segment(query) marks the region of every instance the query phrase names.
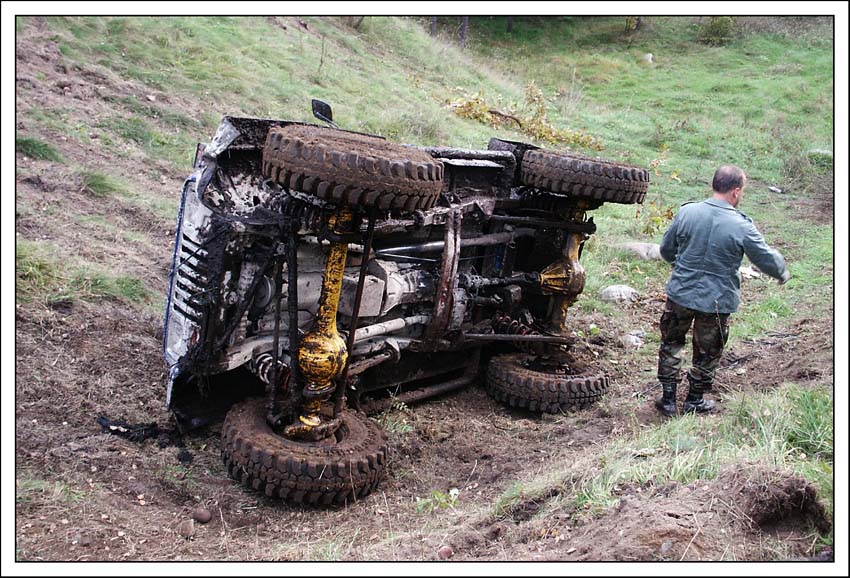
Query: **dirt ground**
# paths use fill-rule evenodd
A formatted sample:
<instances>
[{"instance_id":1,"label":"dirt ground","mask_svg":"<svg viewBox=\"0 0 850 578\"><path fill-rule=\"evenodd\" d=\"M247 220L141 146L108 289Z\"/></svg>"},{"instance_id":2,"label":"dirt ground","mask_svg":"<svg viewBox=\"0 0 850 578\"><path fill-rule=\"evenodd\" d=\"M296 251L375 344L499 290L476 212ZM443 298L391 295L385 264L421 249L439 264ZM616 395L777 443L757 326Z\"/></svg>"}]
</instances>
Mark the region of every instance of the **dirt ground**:
<instances>
[{"instance_id":1,"label":"dirt ground","mask_svg":"<svg viewBox=\"0 0 850 578\"><path fill-rule=\"evenodd\" d=\"M478 386L393 414L411 430L394 429L388 475L375 494L343 509L316 510L277 504L228 480L220 459L219 425L184 437L184 447L160 446L155 438L139 444L102 432L95 420L100 415L141 423L169 423L163 404L164 365L160 353L160 318L137 316L119 306L76 305L58 310L19 307L17 316L16 513L19 558L29 560L340 559L430 560L447 544L457 560L579 560L728 559L730 542L737 560L761 555L765 532L780 533L800 557L811 550L812 523L824 523L811 488L805 481L760 471L747 475L729 471L715 481L670 488L670 494L650 500L636 494L624 496L617 509L586 525L573 526L566 514L563 519L532 519L535 508L505 519L494 518L491 505L515 480L546 470L548 462L579 457L609 439L660 421L648 397L636 395L652 378L633 353L600 343L601 362L615 378L609 398L592 409L563 416L538 416L501 407ZM735 345L725 357L736 366L720 371L721 382L729 389L773 388L785 375L805 384L831 379L831 344L827 333L812 323L802 323L774 341ZM788 492L809 505L805 516L778 511L757 517L754 493L735 481L760 479L771 480L760 486L765 492ZM461 490L459 506L426 514L417 512L417 500L453 488ZM179 527L200 504L214 515L207 525L196 524L190 541L179 534ZM719 527L735 532L733 541L717 539ZM759 379L745 379L734 370L743 366ZM604 333L617 330L598 318Z\"/></svg>"},{"instance_id":2,"label":"dirt ground","mask_svg":"<svg viewBox=\"0 0 850 578\"><path fill-rule=\"evenodd\" d=\"M184 437L182 446L160 445L155 438L138 444L100 431L98 416L168 426L164 402L166 368L161 353L162 315L154 305L130 308L117 301L61 301L50 306L34 302L16 305L16 551L18 560L437 560L440 547L451 547L453 560L698 560L726 558L731 542L738 560L762 556L765 536L781 536L799 557L811 552L811 527L825 522L807 482L766 470L728 471L714 481L669 488L669 493L652 499L638 494L625 495L616 508L591 522L576 526L569 518L534 518L535 504L505 518L493 517L493 502L518 479L546 471L549 464L594 452L600 444L661 420L652 406L654 368L647 355L621 347L616 338L629 328L640 327L651 333L664 305L658 295L642 299L616 321L598 315L576 314L577 325L597 324L602 333L588 346L599 354L599 365L612 375L611 394L594 408L569 415L540 416L508 409L489 398L479 384L396 414L387 477L374 494L345 508L318 510L279 504L229 481L220 458L220 424ZM143 279L152 294L165 296L175 223L146 207L114 199L97 199L82 190L71 168L17 156L16 185L20 214L16 219L18 238L50 241L76 255ZM803 385L832 382L832 320L810 319L754 343L736 342L727 353L718 380L720 391L769 389L789 378ZM18 40L17 107L66 108L71 119L103 114L110 106L103 96L148 95L140 86L101 72L66 66L55 42L35 37ZM175 208L183 175L167 163L142 164L132 152L118 160L90 135L83 147L57 132L39 132L72 162L132 178L136 189ZM453 489L461 491L458 506L420 514L416 502ZM101 216L121 230L140 234L119 244L115 233L80 219L80 215ZM191 511L200 506L212 512L212 520L185 533ZM156 93L157 101L189 113L193 105ZM791 513L779 506L790 498L805 506ZM25 133L31 129L19 114L17 129ZM719 539L721 527L732 534Z\"/></svg>"}]
</instances>

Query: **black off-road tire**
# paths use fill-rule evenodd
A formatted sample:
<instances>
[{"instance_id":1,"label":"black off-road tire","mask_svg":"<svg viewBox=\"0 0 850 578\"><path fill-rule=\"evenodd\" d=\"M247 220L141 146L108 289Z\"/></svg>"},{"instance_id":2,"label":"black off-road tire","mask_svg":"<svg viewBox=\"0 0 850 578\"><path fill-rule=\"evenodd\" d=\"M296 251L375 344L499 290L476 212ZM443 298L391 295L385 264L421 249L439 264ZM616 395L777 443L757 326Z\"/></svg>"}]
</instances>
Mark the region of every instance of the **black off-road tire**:
<instances>
[{"instance_id":1,"label":"black off-road tire","mask_svg":"<svg viewBox=\"0 0 850 578\"><path fill-rule=\"evenodd\" d=\"M574 197L592 199L599 201L626 204L642 203L646 195L650 179L649 171L638 167L596 159L541 150L528 150L523 156L520 179L524 185Z\"/></svg>"},{"instance_id":2,"label":"black off-road tire","mask_svg":"<svg viewBox=\"0 0 850 578\"><path fill-rule=\"evenodd\" d=\"M521 194L521 207L541 211L565 220L570 220L576 208L576 198L571 196L534 188L525 188ZM595 209L602 205L603 201L584 199L588 209Z\"/></svg>"},{"instance_id":3,"label":"black off-road tire","mask_svg":"<svg viewBox=\"0 0 850 578\"><path fill-rule=\"evenodd\" d=\"M266 420L265 399L251 398L233 406L227 415L222 429L223 457L229 476L247 486L268 496L299 504L323 505L344 504L366 496L377 486L384 474L387 452L387 438L380 426L363 415L347 410L341 412L342 424L336 435L336 439L319 442L299 442L290 440L273 432Z\"/></svg>"},{"instance_id":4,"label":"black off-road tire","mask_svg":"<svg viewBox=\"0 0 850 578\"><path fill-rule=\"evenodd\" d=\"M312 194L326 201L356 207L376 207L380 209L396 209L406 212L430 208L436 202L443 187L444 168L442 163L422 151L365 135L311 126L291 125L270 129L264 146L262 170L265 177L287 188Z\"/></svg>"},{"instance_id":5,"label":"black off-road tire","mask_svg":"<svg viewBox=\"0 0 850 578\"><path fill-rule=\"evenodd\" d=\"M573 409L581 409L599 400L607 391L609 384L609 377L600 372L571 375L550 374L524 367L521 362L527 358L528 354L506 354L493 357L489 363L485 381L487 391L493 398L510 406L543 413L558 413Z\"/></svg>"}]
</instances>

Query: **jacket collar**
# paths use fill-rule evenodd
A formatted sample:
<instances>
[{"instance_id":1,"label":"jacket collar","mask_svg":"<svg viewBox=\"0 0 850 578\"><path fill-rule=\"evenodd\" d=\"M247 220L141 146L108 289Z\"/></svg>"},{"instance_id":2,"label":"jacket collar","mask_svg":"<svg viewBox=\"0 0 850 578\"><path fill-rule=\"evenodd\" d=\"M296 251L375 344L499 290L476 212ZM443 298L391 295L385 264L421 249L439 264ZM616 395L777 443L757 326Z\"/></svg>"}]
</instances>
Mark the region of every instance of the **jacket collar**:
<instances>
[{"instance_id":1,"label":"jacket collar","mask_svg":"<svg viewBox=\"0 0 850 578\"><path fill-rule=\"evenodd\" d=\"M706 203L720 208L736 210L731 204L724 200L716 199L712 197L704 201Z\"/></svg>"}]
</instances>

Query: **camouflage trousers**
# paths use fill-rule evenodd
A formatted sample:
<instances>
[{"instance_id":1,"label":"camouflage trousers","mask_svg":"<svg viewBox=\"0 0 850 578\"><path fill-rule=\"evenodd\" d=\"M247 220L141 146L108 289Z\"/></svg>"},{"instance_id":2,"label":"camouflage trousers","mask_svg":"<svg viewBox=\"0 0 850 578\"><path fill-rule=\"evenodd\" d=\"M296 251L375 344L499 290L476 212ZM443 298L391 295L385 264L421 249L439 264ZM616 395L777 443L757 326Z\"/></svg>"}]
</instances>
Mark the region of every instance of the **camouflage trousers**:
<instances>
[{"instance_id":1,"label":"camouflage trousers","mask_svg":"<svg viewBox=\"0 0 850 578\"><path fill-rule=\"evenodd\" d=\"M660 323L661 339L658 363L658 380L663 384L678 384L680 379L680 371L682 364L680 353L685 344L688 331L693 327L693 355L692 366L688 372L688 379L692 393L704 393L711 390L717 368L725 345L728 339L729 314L707 313L693 310L679 305L668 298Z\"/></svg>"}]
</instances>

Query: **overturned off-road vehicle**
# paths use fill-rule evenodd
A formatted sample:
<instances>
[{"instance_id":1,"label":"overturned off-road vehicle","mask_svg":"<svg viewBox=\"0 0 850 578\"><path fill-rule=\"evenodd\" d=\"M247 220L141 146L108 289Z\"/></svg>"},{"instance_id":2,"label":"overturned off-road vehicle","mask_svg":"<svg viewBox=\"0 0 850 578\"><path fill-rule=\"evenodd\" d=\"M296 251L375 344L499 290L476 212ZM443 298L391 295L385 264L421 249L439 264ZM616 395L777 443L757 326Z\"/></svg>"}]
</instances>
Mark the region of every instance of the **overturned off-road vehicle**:
<instances>
[{"instance_id":1,"label":"overturned off-road vehicle","mask_svg":"<svg viewBox=\"0 0 850 578\"><path fill-rule=\"evenodd\" d=\"M368 494L380 482L386 462L387 440L378 423L366 416L400 401L408 404L458 389L474 382L484 364L486 390L500 402L537 412L558 412L591 404L607 391L609 377L571 356L566 314L585 286L585 272L579 260L583 245L596 228L586 213L605 202L642 203L649 184L649 172L640 168L548 151L523 143L492 139L487 150L402 146L371 135L288 121L225 117L211 142L197 147L195 171L183 187L165 324L164 353L170 368L167 403L182 431L225 417L222 430L223 460L230 476L267 495L300 503L340 504ZM332 124L329 106L314 100L315 116Z\"/></svg>"}]
</instances>

